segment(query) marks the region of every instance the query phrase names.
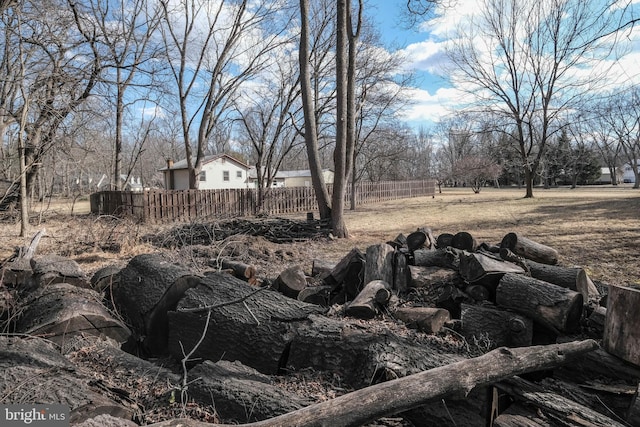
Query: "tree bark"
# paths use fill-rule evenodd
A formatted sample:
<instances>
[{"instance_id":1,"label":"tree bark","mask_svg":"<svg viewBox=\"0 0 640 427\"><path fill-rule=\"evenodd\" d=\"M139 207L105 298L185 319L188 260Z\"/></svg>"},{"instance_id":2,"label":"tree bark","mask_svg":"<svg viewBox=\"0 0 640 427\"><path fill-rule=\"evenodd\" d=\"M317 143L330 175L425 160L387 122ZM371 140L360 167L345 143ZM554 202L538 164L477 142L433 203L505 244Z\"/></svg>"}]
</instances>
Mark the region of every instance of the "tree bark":
<instances>
[{"instance_id":1,"label":"tree bark","mask_svg":"<svg viewBox=\"0 0 640 427\"><path fill-rule=\"evenodd\" d=\"M590 340L579 342L513 349L503 348L497 349L479 357L459 362L367 387L331 400L310 406L272 419L245 425L253 427L263 427L293 425L301 427L322 426L358 426L387 415L394 414L411 409L452 394L468 394L473 388L494 383L503 379L533 371L552 368L568 361L573 357L597 348L597 342ZM192 427L207 427L212 425L204 423L181 420L170 420L150 425L153 427L176 427L181 424Z\"/></svg>"},{"instance_id":2,"label":"tree bark","mask_svg":"<svg viewBox=\"0 0 640 427\"><path fill-rule=\"evenodd\" d=\"M413 255L414 260L412 265L428 267L442 267L446 268L457 269L456 259L457 257L457 253L447 249L441 249L431 250L421 249L415 251Z\"/></svg>"},{"instance_id":3,"label":"tree bark","mask_svg":"<svg viewBox=\"0 0 640 427\"><path fill-rule=\"evenodd\" d=\"M288 297L296 299L301 291L307 287L306 275L300 266L294 266L282 271L273 284L273 288Z\"/></svg>"},{"instance_id":4,"label":"tree bark","mask_svg":"<svg viewBox=\"0 0 640 427\"><path fill-rule=\"evenodd\" d=\"M479 281L489 275L501 276L506 273L524 273L525 271L518 265L483 254L478 253L461 252L459 259L459 270L461 275L467 282L471 283Z\"/></svg>"},{"instance_id":5,"label":"tree bark","mask_svg":"<svg viewBox=\"0 0 640 427\"><path fill-rule=\"evenodd\" d=\"M513 232L512 232L505 235L501 243L500 247L509 249L516 254L524 257L530 260L551 265L557 264L559 255L557 251L550 247L532 240Z\"/></svg>"},{"instance_id":6,"label":"tree bark","mask_svg":"<svg viewBox=\"0 0 640 427\"><path fill-rule=\"evenodd\" d=\"M496 304L526 316L554 331L566 333L575 331L579 326L583 305L582 295L569 289L560 287L540 280L518 274L507 273L503 276L498 285L496 292Z\"/></svg>"},{"instance_id":7,"label":"tree bark","mask_svg":"<svg viewBox=\"0 0 640 427\"><path fill-rule=\"evenodd\" d=\"M598 290L584 269L580 267L565 267L540 263L528 260L526 263L532 277L563 287L576 291L581 293L585 302L589 301L592 298L596 298L600 295Z\"/></svg>"},{"instance_id":8,"label":"tree bark","mask_svg":"<svg viewBox=\"0 0 640 427\"><path fill-rule=\"evenodd\" d=\"M102 296L93 290L81 288L65 283L57 283L39 289L20 302L22 313L16 327L16 331L27 334L43 336L59 345L63 345L76 335L87 334L97 336L103 336L114 340L119 345L127 341L131 333L125 325L110 314L106 308L101 304Z\"/></svg>"},{"instance_id":9,"label":"tree bark","mask_svg":"<svg viewBox=\"0 0 640 427\"><path fill-rule=\"evenodd\" d=\"M462 285L463 281L459 273L455 270L441 267L408 266L411 278L410 285L414 288L428 288L439 287L450 284L457 285Z\"/></svg>"},{"instance_id":10,"label":"tree bark","mask_svg":"<svg viewBox=\"0 0 640 427\"><path fill-rule=\"evenodd\" d=\"M393 315L407 325L407 327L431 334L437 333L441 330L445 323L450 320L450 315L448 311L440 308L424 307L405 307L397 309L393 313Z\"/></svg>"},{"instance_id":11,"label":"tree bark","mask_svg":"<svg viewBox=\"0 0 640 427\"><path fill-rule=\"evenodd\" d=\"M466 304L462 304L461 308L462 334L467 338L468 342L476 342L481 345L491 349L503 346L516 347L521 347L530 346L532 342L533 330L533 322L528 318L514 313L493 308Z\"/></svg>"}]
</instances>

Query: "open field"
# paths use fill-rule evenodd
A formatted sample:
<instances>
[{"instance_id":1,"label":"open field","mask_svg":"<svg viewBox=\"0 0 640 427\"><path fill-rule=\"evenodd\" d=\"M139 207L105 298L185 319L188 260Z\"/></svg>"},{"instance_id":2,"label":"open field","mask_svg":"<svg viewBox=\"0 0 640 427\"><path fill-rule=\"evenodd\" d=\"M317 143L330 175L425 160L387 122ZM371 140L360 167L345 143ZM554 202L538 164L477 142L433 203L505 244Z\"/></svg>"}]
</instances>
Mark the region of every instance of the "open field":
<instances>
[{"instance_id":1,"label":"open field","mask_svg":"<svg viewBox=\"0 0 640 427\"><path fill-rule=\"evenodd\" d=\"M306 270L314 258L338 260L354 247L365 249L368 245L391 240L400 233L406 234L422 226L430 227L436 236L443 232L469 231L479 242L498 243L506 233L513 231L559 250L561 265L582 265L594 279L606 283L640 283L640 191L626 187L614 188L606 186L573 189L535 189L533 199L523 199L524 189L483 189L479 195L466 188L447 189L433 198L406 199L359 207L356 211L346 211L346 219L352 238L332 241L318 241L281 245L252 241L249 245L258 246L259 251L272 255L262 259L266 274L271 274L299 262ZM72 203L68 201L57 201L46 207L35 207L32 216L31 232L46 228L47 236L40 245L39 252L52 252L73 257L90 271L108 263L122 263L136 254L156 250L143 237L167 229L172 225L142 225L111 218L95 218L88 215L88 202L82 201L73 204L74 216L69 215ZM19 224L7 221L0 223L0 260L8 257L16 246L25 245L29 239L18 238ZM245 259L253 254L255 250L244 253Z\"/></svg>"}]
</instances>

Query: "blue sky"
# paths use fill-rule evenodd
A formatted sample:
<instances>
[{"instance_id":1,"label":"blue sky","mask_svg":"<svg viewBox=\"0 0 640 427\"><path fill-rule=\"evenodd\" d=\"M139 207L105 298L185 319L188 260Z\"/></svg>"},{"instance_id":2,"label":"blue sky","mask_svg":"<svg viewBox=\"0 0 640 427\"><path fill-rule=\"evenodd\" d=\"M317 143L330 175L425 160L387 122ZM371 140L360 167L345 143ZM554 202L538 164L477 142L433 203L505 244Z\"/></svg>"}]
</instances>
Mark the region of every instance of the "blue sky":
<instances>
[{"instance_id":1,"label":"blue sky","mask_svg":"<svg viewBox=\"0 0 640 427\"><path fill-rule=\"evenodd\" d=\"M479 0L453 0L448 3L452 6L446 14L441 15L440 20L424 26L432 31L422 31L418 28L408 29L401 24L401 11L406 5L406 0L367 0L365 13L375 21L386 45L392 50L399 49L403 50L408 60L407 66L415 72L417 78L416 87L412 92L415 105L409 109L406 119L411 126L418 127L423 124L428 126L449 113L459 103L460 93L453 89L452 84L438 74L438 63L444 59L442 48L445 41L443 35L456 24L464 24L479 8ZM624 38L629 42L629 51L619 66L636 84L640 84L640 26L636 26L633 33ZM640 0L631 1L637 12L640 7Z\"/></svg>"}]
</instances>

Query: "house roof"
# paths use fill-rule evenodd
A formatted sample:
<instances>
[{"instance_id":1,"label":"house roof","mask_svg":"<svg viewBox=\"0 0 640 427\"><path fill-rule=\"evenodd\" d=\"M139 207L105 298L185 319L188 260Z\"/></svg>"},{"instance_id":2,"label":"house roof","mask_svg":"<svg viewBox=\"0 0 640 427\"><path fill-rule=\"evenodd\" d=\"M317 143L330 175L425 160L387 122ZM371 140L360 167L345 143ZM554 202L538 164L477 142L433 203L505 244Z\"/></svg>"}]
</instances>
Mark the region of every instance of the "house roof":
<instances>
[{"instance_id":1,"label":"house roof","mask_svg":"<svg viewBox=\"0 0 640 427\"><path fill-rule=\"evenodd\" d=\"M223 158L230 161L235 163L241 167L249 170L249 166L243 162L236 159L226 154L216 154L214 155L209 155L204 157L203 161L203 165L216 160ZM183 169L187 169L187 162L186 158L175 162L171 168L165 166L158 171L176 170ZM193 162L195 163L195 157L192 158Z\"/></svg>"}]
</instances>

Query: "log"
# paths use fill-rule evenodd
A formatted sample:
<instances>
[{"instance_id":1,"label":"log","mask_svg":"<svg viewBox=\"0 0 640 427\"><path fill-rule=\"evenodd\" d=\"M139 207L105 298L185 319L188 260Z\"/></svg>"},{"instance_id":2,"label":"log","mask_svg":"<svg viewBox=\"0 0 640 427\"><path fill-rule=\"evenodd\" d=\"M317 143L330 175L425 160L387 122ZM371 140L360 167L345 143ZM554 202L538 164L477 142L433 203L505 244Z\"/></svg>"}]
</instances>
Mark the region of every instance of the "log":
<instances>
[{"instance_id":1,"label":"log","mask_svg":"<svg viewBox=\"0 0 640 427\"><path fill-rule=\"evenodd\" d=\"M443 249L451 245L452 240L454 235L450 233L443 233L439 235L438 236L436 240L436 248L441 249Z\"/></svg>"},{"instance_id":2,"label":"log","mask_svg":"<svg viewBox=\"0 0 640 427\"><path fill-rule=\"evenodd\" d=\"M533 411L529 410L526 406L518 403L515 403L510 405L507 409L494 419L491 425L493 427L554 427L549 421L542 418Z\"/></svg>"},{"instance_id":3,"label":"log","mask_svg":"<svg viewBox=\"0 0 640 427\"><path fill-rule=\"evenodd\" d=\"M64 283L56 283L40 288L32 293L20 303L22 314L16 326L16 331L25 334L42 336L61 346L71 338L77 335L85 334L97 336L103 336L114 340L119 345L127 341L131 334L128 328L119 320L112 316L106 308L101 303L102 297L98 292Z\"/></svg>"},{"instance_id":4,"label":"log","mask_svg":"<svg viewBox=\"0 0 640 427\"><path fill-rule=\"evenodd\" d=\"M591 336L601 338L603 337L605 324L606 320L606 315L607 309L604 307L596 307L588 317L587 320L587 327L590 332Z\"/></svg>"},{"instance_id":5,"label":"log","mask_svg":"<svg viewBox=\"0 0 640 427\"><path fill-rule=\"evenodd\" d=\"M640 330L637 326L640 320L640 286L618 286L610 285L608 295L606 317L603 338L603 346L606 351L624 360L636 365L640 365Z\"/></svg>"},{"instance_id":6,"label":"log","mask_svg":"<svg viewBox=\"0 0 640 427\"><path fill-rule=\"evenodd\" d=\"M174 264L167 256L160 254L144 254L133 257L129 262L118 274L111 289L111 293L105 299L113 302L119 314L123 316L132 329L132 344L140 347L130 351L138 350L149 355L161 355L166 354L167 350L168 321L167 312L174 309L186 290L196 286L200 281L200 277L186 267Z\"/></svg>"},{"instance_id":7,"label":"log","mask_svg":"<svg viewBox=\"0 0 640 427\"><path fill-rule=\"evenodd\" d=\"M90 288L90 280L80 267L75 261L63 256L48 254L31 258L30 262L36 284L38 287L56 283L67 283L79 287Z\"/></svg>"},{"instance_id":8,"label":"log","mask_svg":"<svg viewBox=\"0 0 640 427\"><path fill-rule=\"evenodd\" d=\"M116 401L114 397L109 397L81 370L75 366L61 354L58 346L48 340L32 337L24 338L0 335L0 394L3 404L23 404L27 402L38 402L63 404L68 406L70 410L68 422L73 425L101 414L106 414L121 418L131 418L139 409L129 404Z\"/></svg>"},{"instance_id":9,"label":"log","mask_svg":"<svg viewBox=\"0 0 640 427\"><path fill-rule=\"evenodd\" d=\"M372 245L367 248L365 258L364 279L364 283L367 284L375 280L381 280L390 285L393 283L393 278L394 274L393 267L393 258L394 248L387 244L379 244L377 245Z\"/></svg>"},{"instance_id":10,"label":"log","mask_svg":"<svg viewBox=\"0 0 640 427\"><path fill-rule=\"evenodd\" d=\"M524 315L552 330L565 333L575 331L579 326L583 305L583 299L580 293L520 274L507 273L501 279L496 291L496 301L497 305Z\"/></svg>"},{"instance_id":11,"label":"log","mask_svg":"<svg viewBox=\"0 0 640 427\"><path fill-rule=\"evenodd\" d=\"M314 259L312 262L311 276L317 278L323 279L329 276L334 268L335 268L337 263L324 260Z\"/></svg>"},{"instance_id":12,"label":"log","mask_svg":"<svg viewBox=\"0 0 640 427\"><path fill-rule=\"evenodd\" d=\"M450 246L451 246L457 249L464 250L470 252L475 252L477 248L477 242L475 238L471 234L467 232L458 232L452 237Z\"/></svg>"},{"instance_id":13,"label":"log","mask_svg":"<svg viewBox=\"0 0 640 427\"><path fill-rule=\"evenodd\" d=\"M94 273L90 279L90 283L91 289L95 290L102 293L106 291L110 296L111 292L110 288L111 288L118 274L121 270L121 268L117 266L112 265L101 268Z\"/></svg>"},{"instance_id":14,"label":"log","mask_svg":"<svg viewBox=\"0 0 640 427\"><path fill-rule=\"evenodd\" d=\"M425 288L440 287L449 284L458 285L462 285L463 283L462 279L457 271L452 269L441 267L408 266L410 274L410 285L414 288Z\"/></svg>"},{"instance_id":15,"label":"log","mask_svg":"<svg viewBox=\"0 0 640 427\"><path fill-rule=\"evenodd\" d=\"M506 273L515 273L522 274L526 271L521 267L515 264L508 262L480 253L476 253L462 252L459 257L459 269L460 275L464 278L466 282L471 283L479 281L487 276L501 276Z\"/></svg>"},{"instance_id":16,"label":"log","mask_svg":"<svg viewBox=\"0 0 640 427\"><path fill-rule=\"evenodd\" d=\"M205 404L215 402L215 409L220 419L243 423L268 419L297 410L314 402L274 385L271 377L263 374L238 362L221 361L215 362L205 361L189 370L188 376L189 382L189 397L194 400Z\"/></svg>"},{"instance_id":17,"label":"log","mask_svg":"<svg viewBox=\"0 0 640 427\"><path fill-rule=\"evenodd\" d=\"M407 255L399 251L395 251L393 257L394 255L394 278L392 284L393 289L398 293L402 294L406 293L409 289L411 281L411 276L409 267L408 262Z\"/></svg>"},{"instance_id":18,"label":"log","mask_svg":"<svg viewBox=\"0 0 640 427\"><path fill-rule=\"evenodd\" d=\"M28 247L24 247L16 248L14 254L5 261L0 262L0 272L1 282L6 286L14 288L19 288L22 292L36 287L32 280L33 273L31 268L30 261L35 254L40 241L45 233L45 228L35 233Z\"/></svg>"},{"instance_id":19,"label":"log","mask_svg":"<svg viewBox=\"0 0 640 427\"><path fill-rule=\"evenodd\" d=\"M506 234L500 244L501 248L505 248L509 249L516 254L524 257L530 260L546 264L557 264L559 255L557 251L550 247L532 240L513 232Z\"/></svg>"},{"instance_id":20,"label":"log","mask_svg":"<svg viewBox=\"0 0 640 427\"><path fill-rule=\"evenodd\" d=\"M175 309L168 312L168 350L175 358L182 359L185 353L194 348L201 338L206 326L208 331L192 356L195 359L223 360L238 361L265 374L277 374L286 359L285 355L293 334L308 318L311 313L325 313L325 308L316 305L304 303L287 297L271 289L253 287L241 280L226 274L214 272L205 276L195 287L187 290ZM208 306L212 310L208 326L206 325Z\"/></svg>"},{"instance_id":21,"label":"log","mask_svg":"<svg viewBox=\"0 0 640 427\"><path fill-rule=\"evenodd\" d=\"M456 253L445 249L427 250L425 249L415 250L413 256L413 265L427 267L440 267L453 269L457 269L457 260Z\"/></svg>"},{"instance_id":22,"label":"log","mask_svg":"<svg viewBox=\"0 0 640 427\"><path fill-rule=\"evenodd\" d=\"M462 335L471 343L477 343L482 346L491 349L502 346L517 347L521 347L530 346L532 342L533 330L533 323L531 319L511 312L496 309L495 307L461 304Z\"/></svg>"},{"instance_id":23,"label":"log","mask_svg":"<svg viewBox=\"0 0 640 427\"><path fill-rule=\"evenodd\" d=\"M626 420L630 425L635 426L640 425L640 397L639 399L640 391L640 384L638 384L631 403L627 412Z\"/></svg>"},{"instance_id":24,"label":"log","mask_svg":"<svg viewBox=\"0 0 640 427\"><path fill-rule=\"evenodd\" d=\"M616 421L586 406L582 405L554 392L550 392L535 384L518 377L507 379L496 383L496 387L506 392L515 398L515 399L528 405L536 407L554 426L589 426L624 427L624 424Z\"/></svg>"},{"instance_id":25,"label":"log","mask_svg":"<svg viewBox=\"0 0 640 427\"><path fill-rule=\"evenodd\" d=\"M363 289L347 307L345 311L345 315L365 319L369 319L373 318L380 313L380 307L385 306L391 297L391 288L389 284L382 280L374 280L366 284Z\"/></svg>"},{"instance_id":26,"label":"log","mask_svg":"<svg viewBox=\"0 0 640 427\"><path fill-rule=\"evenodd\" d=\"M428 239L427 233L421 230L417 230L417 231L410 233L406 238L407 247L410 252L412 252L418 249L425 247L425 243L429 240Z\"/></svg>"},{"instance_id":27,"label":"log","mask_svg":"<svg viewBox=\"0 0 640 427\"><path fill-rule=\"evenodd\" d=\"M250 265L239 261L227 260L223 260L219 265L220 268L225 269L229 269L233 271L235 277L237 277L252 284L255 284L257 269L254 265Z\"/></svg>"},{"instance_id":28,"label":"log","mask_svg":"<svg viewBox=\"0 0 640 427\"><path fill-rule=\"evenodd\" d=\"M548 369L567 362L573 357L597 348L597 343L592 340L537 347L528 347L515 349L499 348L477 358L462 361L364 388L328 401L306 407L284 415L267 420L245 425L253 427L292 426L304 427L329 425L338 427L361 425L387 415L394 414L411 409L452 394L467 395L473 388L494 383L506 378L541 369ZM180 425L192 427L210 427L206 424L184 419L166 421L150 425L152 427L176 427Z\"/></svg>"},{"instance_id":29,"label":"log","mask_svg":"<svg viewBox=\"0 0 640 427\"><path fill-rule=\"evenodd\" d=\"M365 255L357 248L353 248L349 253L338 262L331 272L329 276L324 279L323 283L333 288L344 287L346 294L348 300L352 300L364 286L363 279L365 260Z\"/></svg>"},{"instance_id":30,"label":"log","mask_svg":"<svg viewBox=\"0 0 640 427\"><path fill-rule=\"evenodd\" d=\"M436 246L437 240L432 231L431 228L427 227L420 227L417 231L423 232L426 236L426 240L423 246L427 249L431 250L436 249Z\"/></svg>"},{"instance_id":31,"label":"log","mask_svg":"<svg viewBox=\"0 0 640 427\"><path fill-rule=\"evenodd\" d=\"M438 333L442 328L450 319L450 315L448 311L444 309L428 307L404 307L395 310L393 314L396 318L404 323L407 327L431 334Z\"/></svg>"},{"instance_id":32,"label":"log","mask_svg":"<svg viewBox=\"0 0 640 427\"><path fill-rule=\"evenodd\" d=\"M442 287L435 303L435 307L447 309L453 319L460 319L461 313L461 303L467 299L467 295L460 290L457 286L449 284Z\"/></svg>"},{"instance_id":33,"label":"log","mask_svg":"<svg viewBox=\"0 0 640 427\"><path fill-rule=\"evenodd\" d=\"M583 297L583 301L586 302L590 300L599 298L600 294L594 283L593 283L584 269L580 267L566 267L555 265L544 264L529 260L526 263L531 276L537 279L552 283L558 286L564 287L581 293Z\"/></svg>"},{"instance_id":34,"label":"log","mask_svg":"<svg viewBox=\"0 0 640 427\"><path fill-rule=\"evenodd\" d=\"M485 301L492 301L495 299L492 294L492 293L486 286L478 284L474 284L466 287L464 290L465 293L474 300L478 302Z\"/></svg>"},{"instance_id":35,"label":"log","mask_svg":"<svg viewBox=\"0 0 640 427\"><path fill-rule=\"evenodd\" d=\"M320 285L318 286L308 286L301 290L297 297L298 300L304 302L319 305L324 307L328 306L331 299L332 286Z\"/></svg>"},{"instance_id":36,"label":"log","mask_svg":"<svg viewBox=\"0 0 640 427\"><path fill-rule=\"evenodd\" d=\"M304 289L308 284L305 272L303 270L300 266L293 266L281 272L277 279L274 281L273 286L274 289L291 298L297 298L300 291Z\"/></svg>"}]
</instances>

